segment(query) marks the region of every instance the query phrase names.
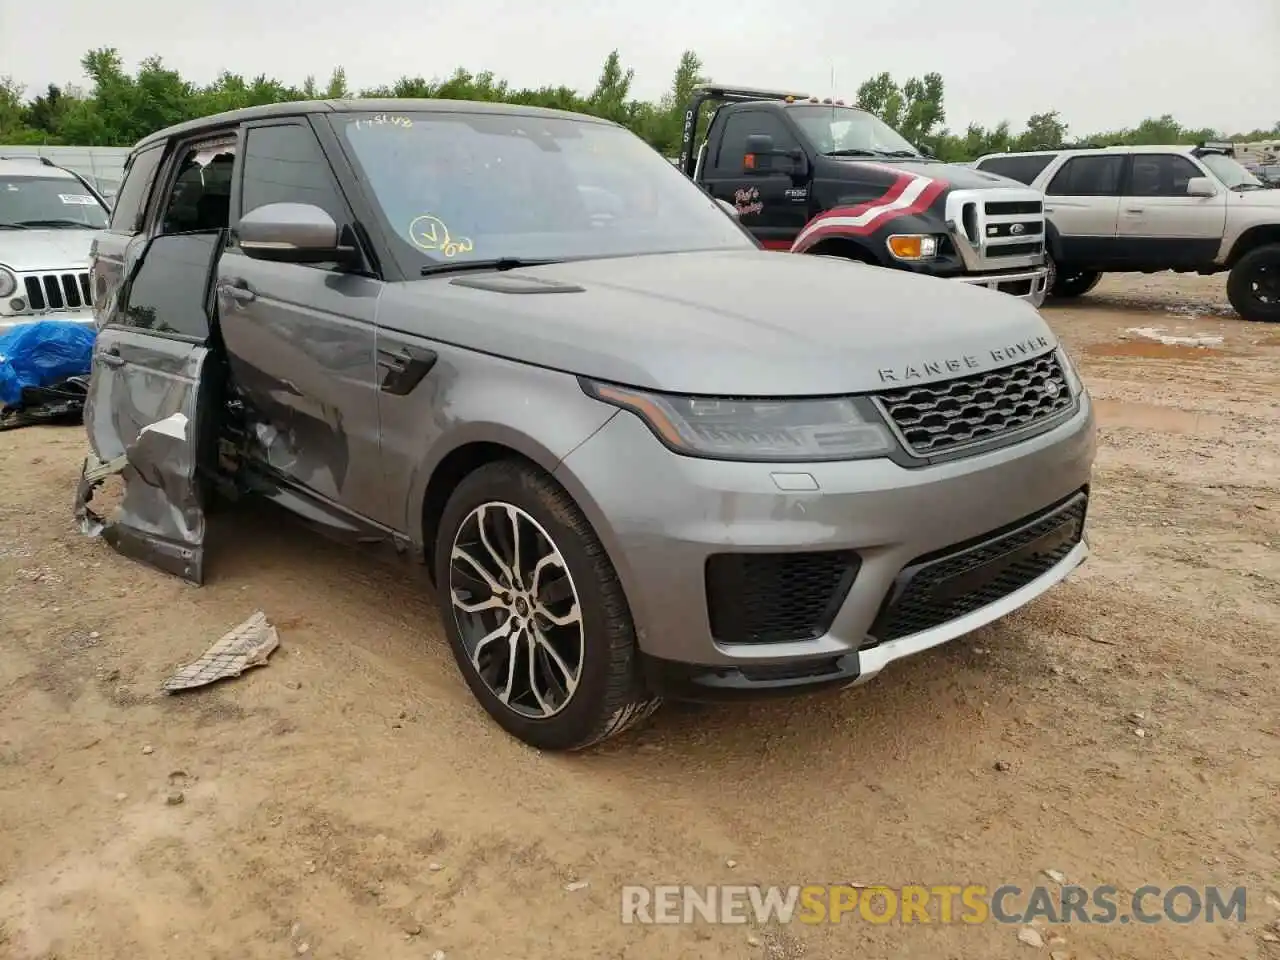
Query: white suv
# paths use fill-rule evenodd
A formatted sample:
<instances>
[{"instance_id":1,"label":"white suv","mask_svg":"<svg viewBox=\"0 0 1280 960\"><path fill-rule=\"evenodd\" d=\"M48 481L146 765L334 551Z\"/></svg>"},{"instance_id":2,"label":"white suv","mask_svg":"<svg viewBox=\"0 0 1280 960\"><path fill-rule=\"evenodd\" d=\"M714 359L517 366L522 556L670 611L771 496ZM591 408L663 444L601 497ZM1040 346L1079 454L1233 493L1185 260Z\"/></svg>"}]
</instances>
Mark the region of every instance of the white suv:
<instances>
[{"instance_id":1,"label":"white suv","mask_svg":"<svg viewBox=\"0 0 1280 960\"><path fill-rule=\"evenodd\" d=\"M1227 293L1234 308L1246 320L1280 322L1280 192L1248 171L1229 154L1217 148L1181 146L1138 146L1046 151L986 155L975 162L976 168L1027 184L1044 192L1051 297L1079 297L1094 287L1103 272L1155 272L1169 270L1207 274L1229 271Z\"/></svg>"},{"instance_id":2,"label":"white suv","mask_svg":"<svg viewBox=\"0 0 1280 960\"><path fill-rule=\"evenodd\" d=\"M91 243L108 224L109 212L101 197L81 176L39 158L10 159L0 156L0 330L36 320L67 320L92 325L92 291L87 270Z\"/></svg>"}]
</instances>

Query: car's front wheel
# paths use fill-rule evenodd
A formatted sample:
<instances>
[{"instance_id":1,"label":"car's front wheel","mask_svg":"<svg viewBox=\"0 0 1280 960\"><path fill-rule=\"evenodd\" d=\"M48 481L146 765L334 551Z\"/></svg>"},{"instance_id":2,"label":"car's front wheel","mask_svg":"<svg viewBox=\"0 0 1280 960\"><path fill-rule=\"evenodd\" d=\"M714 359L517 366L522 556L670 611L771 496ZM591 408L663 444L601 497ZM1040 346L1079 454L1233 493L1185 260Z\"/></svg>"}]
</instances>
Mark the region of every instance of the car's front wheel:
<instances>
[{"instance_id":1,"label":"car's front wheel","mask_svg":"<svg viewBox=\"0 0 1280 960\"><path fill-rule=\"evenodd\" d=\"M1072 299L1080 297L1092 290L1101 279L1102 274L1098 272L1077 270L1069 265L1061 265L1055 262L1051 256L1046 255L1048 274L1046 281L1047 297L1055 299Z\"/></svg>"},{"instance_id":2,"label":"car's front wheel","mask_svg":"<svg viewBox=\"0 0 1280 960\"><path fill-rule=\"evenodd\" d=\"M441 615L458 666L476 698L505 730L534 747L552 750L582 749L617 734L653 713L659 702L645 693L640 678L634 626L620 582L598 537L566 490L531 464L511 460L487 464L466 477L455 489L441 517L434 559Z\"/></svg>"},{"instance_id":3,"label":"car's front wheel","mask_svg":"<svg viewBox=\"0 0 1280 960\"><path fill-rule=\"evenodd\" d=\"M1227 287L1228 297L1233 307L1242 318L1249 321L1270 322L1280 322L1280 244L1271 244L1253 250L1241 257L1230 271Z\"/></svg>"}]
</instances>

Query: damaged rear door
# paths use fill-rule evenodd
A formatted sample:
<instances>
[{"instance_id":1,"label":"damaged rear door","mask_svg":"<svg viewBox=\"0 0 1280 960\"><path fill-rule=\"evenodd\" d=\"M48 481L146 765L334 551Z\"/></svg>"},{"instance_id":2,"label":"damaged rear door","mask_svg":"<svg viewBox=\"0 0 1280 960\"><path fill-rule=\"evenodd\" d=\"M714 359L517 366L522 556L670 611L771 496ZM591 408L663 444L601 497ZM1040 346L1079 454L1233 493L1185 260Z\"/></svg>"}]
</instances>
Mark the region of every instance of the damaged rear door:
<instances>
[{"instance_id":1,"label":"damaged rear door","mask_svg":"<svg viewBox=\"0 0 1280 960\"><path fill-rule=\"evenodd\" d=\"M163 232L174 220L166 214L157 217L149 239L134 239L131 245L141 249L107 313L100 318L85 416L91 449L77 493L76 513L83 533L104 536L119 552L196 583L202 583L205 524L202 465L212 454L217 425L210 419L216 402L211 385L221 382L213 374L212 275L226 239L226 208L220 196L201 204L204 220L182 224L184 232ZM123 494L112 518L89 507L95 491L113 473L123 479ZM190 165L203 152L194 149L178 151L171 172L191 186ZM215 193L221 187L216 177L206 178Z\"/></svg>"}]
</instances>

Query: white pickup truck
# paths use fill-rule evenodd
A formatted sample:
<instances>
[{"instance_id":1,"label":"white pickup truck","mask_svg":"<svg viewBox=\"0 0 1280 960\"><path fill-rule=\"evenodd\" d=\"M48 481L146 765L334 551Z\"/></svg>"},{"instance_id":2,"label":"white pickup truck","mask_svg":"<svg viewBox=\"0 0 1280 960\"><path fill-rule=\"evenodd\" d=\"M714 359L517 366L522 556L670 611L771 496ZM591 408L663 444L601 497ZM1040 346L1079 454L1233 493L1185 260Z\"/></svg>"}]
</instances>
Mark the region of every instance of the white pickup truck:
<instances>
[{"instance_id":1,"label":"white pickup truck","mask_svg":"<svg viewBox=\"0 0 1280 960\"><path fill-rule=\"evenodd\" d=\"M1230 155L1230 149L1217 146L1137 146L1043 151L986 155L974 163L977 168L1035 187L1045 194L1046 235L1050 274L1049 297L1078 297L1090 291L1103 273L1176 271L1206 274L1228 272L1227 293L1233 307L1245 320L1280 322L1280 190L1250 173Z\"/></svg>"}]
</instances>

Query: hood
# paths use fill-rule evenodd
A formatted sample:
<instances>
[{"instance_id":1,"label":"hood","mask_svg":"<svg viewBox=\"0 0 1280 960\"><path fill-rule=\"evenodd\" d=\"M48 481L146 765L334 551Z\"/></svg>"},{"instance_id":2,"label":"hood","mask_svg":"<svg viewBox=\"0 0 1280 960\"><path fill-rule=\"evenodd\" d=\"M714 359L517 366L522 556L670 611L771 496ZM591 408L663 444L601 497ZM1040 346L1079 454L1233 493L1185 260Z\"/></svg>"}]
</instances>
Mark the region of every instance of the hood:
<instances>
[{"instance_id":1,"label":"hood","mask_svg":"<svg viewBox=\"0 0 1280 960\"><path fill-rule=\"evenodd\" d=\"M877 166L888 167L928 178L945 180L952 189L978 189L1015 187L1033 192L1027 185L1004 177L960 164L920 161L900 160L889 158L878 158L874 161ZM858 164L858 160L854 159L843 162Z\"/></svg>"},{"instance_id":2,"label":"hood","mask_svg":"<svg viewBox=\"0 0 1280 960\"><path fill-rule=\"evenodd\" d=\"M1238 206L1264 208L1271 210L1280 210L1280 189L1272 188L1270 189L1229 190L1228 194L1233 204Z\"/></svg>"},{"instance_id":3,"label":"hood","mask_svg":"<svg viewBox=\"0 0 1280 960\"><path fill-rule=\"evenodd\" d=\"M2 229L0 233L0 264L16 272L78 268L87 268L91 243L104 231L80 229Z\"/></svg>"},{"instance_id":4,"label":"hood","mask_svg":"<svg viewBox=\"0 0 1280 960\"><path fill-rule=\"evenodd\" d=\"M797 396L867 392L907 383L940 380L995 367L1051 349L1058 342L1035 308L1014 297L952 281L824 257L748 250L655 255L570 262L499 273L446 274L386 287L379 305L379 325L511 359L633 386L675 392L736 396Z\"/></svg>"}]
</instances>

